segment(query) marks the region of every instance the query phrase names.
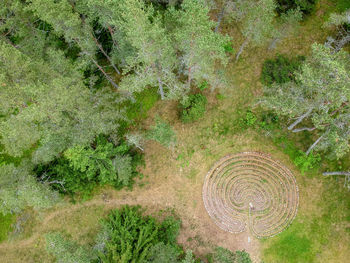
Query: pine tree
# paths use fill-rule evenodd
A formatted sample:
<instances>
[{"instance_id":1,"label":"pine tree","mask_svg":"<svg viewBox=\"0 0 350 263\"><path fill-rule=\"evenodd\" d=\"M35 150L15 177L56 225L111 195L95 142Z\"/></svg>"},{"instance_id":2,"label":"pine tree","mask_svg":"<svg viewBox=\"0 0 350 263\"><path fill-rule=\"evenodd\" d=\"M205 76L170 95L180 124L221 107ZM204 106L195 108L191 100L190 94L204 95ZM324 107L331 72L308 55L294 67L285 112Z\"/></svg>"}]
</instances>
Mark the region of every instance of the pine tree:
<instances>
[{"instance_id":1,"label":"pine tree","mask_svg":"<svg viewBox=\"0 0 350 263\"><path fill-rule=\"evenodd\" d=\"M232 10L229 17L239 23L241 32L245 40L242 44L236 56L236 61L238 60L244 49L249 44L256 46L260 46L265 44L268 39L270 39L274 30L273 21L274 23L276 5L274 0L240 0L233 3Z\"/></svg>"},{"instance_id":2,"label":"pine tree","mask_svg":"<svg viewBox=\"0 0 350 263\"><path fill-rule=\"evenodd\" d=\"M214 89L217 85L219 76L216 70L217 64L224 66L227 64L227 59L224 47L230 39L211 30L216 26L214 22L210 20L208 13L209 9L204 1L198 0L184 0L179 11L174 8L170 9L169 13L170 21L177 23L173 31L176 47L176 49L181 53L181 66L183 70L183 74L187 77L187 89L189 90L193 81L198 85L204 81L207 81Z\"/></svg>"}]
</instances>

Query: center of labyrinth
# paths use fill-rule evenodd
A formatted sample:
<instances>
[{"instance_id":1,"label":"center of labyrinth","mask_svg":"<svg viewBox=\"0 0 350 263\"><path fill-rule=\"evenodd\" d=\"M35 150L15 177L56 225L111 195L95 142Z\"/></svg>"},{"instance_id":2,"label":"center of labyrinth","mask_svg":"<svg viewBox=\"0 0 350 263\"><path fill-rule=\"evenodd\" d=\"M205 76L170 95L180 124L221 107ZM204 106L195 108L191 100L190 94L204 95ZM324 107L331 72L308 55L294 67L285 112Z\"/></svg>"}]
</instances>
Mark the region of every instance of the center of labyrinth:
<instances>
[{"instance_id":1,"label":"center of labyrinth","mask_svg":"<svg viewBox=\"0 0 350 263\"><path fill-rule=\"evenodd\" d=\"M216 224L224 230L233 233L237 233L248 230L254 235L259 238L272 236L279 233L289 226L296 215L298 206L298 190L294 176L289 170L278 162L273 160L267 154L255 152L244 152L238 154L226 156L217 162L208 173L205 180L203 188L203 200L207 211Z\"/></svg>"}]
</instances>

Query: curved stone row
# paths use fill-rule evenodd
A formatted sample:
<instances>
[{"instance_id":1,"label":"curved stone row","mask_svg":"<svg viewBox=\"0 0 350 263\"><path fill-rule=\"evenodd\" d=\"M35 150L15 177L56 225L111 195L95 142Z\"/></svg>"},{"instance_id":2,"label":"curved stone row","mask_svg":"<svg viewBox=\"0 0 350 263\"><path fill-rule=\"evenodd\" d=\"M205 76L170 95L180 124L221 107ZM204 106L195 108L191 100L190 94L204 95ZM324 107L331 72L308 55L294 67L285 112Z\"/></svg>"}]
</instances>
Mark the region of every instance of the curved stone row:
<instances>
[{"instance_id":1,"label":"curved stone row","mask_svg":"<svg viewBox=\"0 0 350 263\"><path fill-rule=\"evenodd\" d=\"M205 180L203 188L203 199L205 207L211 217L218 226L224 230L233 233L238 233L248 229L254 235L259 238L264 237L269 237L277 234L284 230L292 221L297 213L298 203L298 190L294 176L289 170L278 162L273 160L267 154L256 152L245 152L226 156L217 162L208 173Z\"/></svg>"}]
</instances>

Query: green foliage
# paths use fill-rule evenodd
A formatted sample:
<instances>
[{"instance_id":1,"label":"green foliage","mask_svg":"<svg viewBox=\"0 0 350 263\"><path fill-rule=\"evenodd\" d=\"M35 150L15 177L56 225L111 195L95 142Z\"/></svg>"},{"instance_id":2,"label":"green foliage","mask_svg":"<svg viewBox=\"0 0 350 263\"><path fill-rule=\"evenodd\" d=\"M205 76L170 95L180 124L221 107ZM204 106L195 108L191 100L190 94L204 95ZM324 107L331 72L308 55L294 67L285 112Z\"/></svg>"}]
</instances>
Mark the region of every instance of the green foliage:
<instances>
[{"instance_id":1,"label":"green foliage","mask_svg":"<svg viewBox=\"0 0 350 263\"><path fill-rule=\"evenodd\" d=\"M349 126L350 120L349 116L348 98L350 98L350 76L349 72L350 66L349 54L345 51L333 52L330 48L316 43L312 45L312 54L305 60L300 69L295 75L296 81L291 81L284 83L274 83L265 89L265 95L262 102L267 108L272 110L293 120L293 123L287 128L295 132L299 132L303 130L317 130L318 138L309 146L308 153L312 150L327 152L329 159L338 159L345 155L349 150L349 141L350 137ZM307 123L301 128L295 128L300 123Z\"/></svg>"},{"instance_id":2,"label":"green foliage","mask_svg":"<svg viewBox=\"0 0 350 263\"><path fill-rule=\"evenodd\" d=\"M0 196L0 213L4 214L13 213L17 213L19 212L28 206L32 207L36 210L48 208L55 204L60 200L56 192L52 192L47 184L39 183L35 180L34 176L31 175L29 167L23 164L17 167L12 164L8 164L0 166L0 183L1 187Z\"/></svg>"},{"instance_id":3,"label":"green foliage","mask_svg":"<svg viewBox=\"0 0 350 263\"><path fill-rule=\"evenodd\" d=\"M60 233L50 233L45 235L46 241L46 249L50 254L54 255L58 263L87 263L91 262L95 257L92 251L89 249L79 245L77 243L64 238Z\"/></svg>"},{"instance_id":4,"label":"green foliage","mask_svg":"<svg viewBox=\"0 0 350 263\"><path fill-rule=\"evenodd\" d=\"M156 119L156 123L155 125L151 127L151 129L147 131L147 138L158 142L166 147L170 147L176 143L176 135L171 126L165 121L157 117Z\"/></svg>"},{"instance_id":5,"label":"green foliage","mask_svg":"<svg viewBox=\"0 0 350 263\"><path fill-rule=\"evenodd\" d=\"M235 51L231 42L230 41L228 42L224 45L225 52L232 54L236 52Z\"/></svg>"},{"instance_id":6,"label":"green foliage","mask_svg":"<svg viewBox=\"0 0 350 263\"><path fill-rule=\"evenodd\" d=\"M201 91L205 91L204 90L209 88L209 85L207 81L203 81L198 87Z\"/></svg>"},{"instance_id":7,"label":"green foliage","mask_svg":"<svg viewBox=\"0 0 350 263\"><path fill-rule=\"evenodd\" d=\"M250 255L246 252L244 250L242 251L237 250L236 252L233 252L225 248L221 247L216 247L214 253L208 256L210 257L208 258L210 263L251 263Z\"/></svg>"},{"instance_id":8,"label":"green foliage","mask_svg":"<svg viewBox=\"0 0 350 263\"><path fill-rule=\"evenodd\" d=\"M63 193L74 194L80 194L84 197L88 197L96 185L103 185L108 184L118 188L125 186L131 186L133 182L132 179L138 174L136 170L137 165L141 163L140 155L131 151L130 146L124 142L116 146L111 143L103 136L99 136L96 140L95 144L85 147L79 146L71 148L64 152L64 156L47 165L41 165L37 166L36 171L39 180L43 180L52 182L52 187Z\"/></svg>"},{"instance_id":9,"label":"green foliage","mask_svg":"<svg viewBox=\"0 0 350 263\"><path fill-rule=\"evenodd\" d=\"M147 113L155 104L158 100L159 99L159 95L157 93L156 88L149 88L151 89L146 89L139 93L135 93L135 101L130 103L130 100L126 106L126 113L129 120L132 120L139 121L147 117Z\"/></svg>"},{"instance_id":10,"label":"green foliage","mask_svg":"<svg viewBox=\"0 0 350 263\"><path fill-rule=\"evenodd\" d=\"M180 104L182 112L181 113L181 120L186 123L195 121L204 116L206 109L207 100L205 96L199 93L197 94L192 94L182 100L181 104Z\"/></svg>"},{"instance_id":11,"label":"green foliage","mask_svg":"<svg viewBox=\"0 0 350 263\"><path fill-rule=\"evenodd\" d=\"M245 115L245 116L239 119L239 126L242 128L250 127L255 125L257 120L257 117L252 111L248 110Z\"/></svg>"},{"instance_id":12,"label":"green foliage","mask_svg":"<svg viewBox=\"0 0 350 263\"><path fill-rule=\"evenodd\" d=\"M177 247L175 240L179 230L180 222L172 218L168 218L162 222L157 221L156 219L150 216L143 216L142 211L139 206L133 207L125 206L111 212L106 220L102 221L102 230L98 236L96 248L99 254L99 258L100 262L121 262L125 263L130 262L140 263L145 261L148 262L159 262L158 260L161 255L155 255L155 252L161 248L166 247L168 251L164 253L178 256L175 250Z\"/></svg>"},{"instance_id":13,"label":"green foliage","mask_svg":"<svg viewBox=\"0 0 350 263\"><path fill-rule=\"evenodd\" d=\"M301 64L305 58L301 56L291 59L283 55L277 55L276 59L268 59L264 62L262 70L261 79L262 83L266 85L270 85L273 83L279 83L279 84L295 80L295 72L300 69Z\"/></svg>"},{"instance_id":14,"label":"green foliage","mask_svg":"<svg viewBox=\"0 0 350 263\"><path fill-rule=\"evenodd\" d=\"M8 235L12 229L12 225L14 222L16 218L17 217L13 214L4 214L0 213L0 243L5 240L7 239Z\"/></svg>"},{"instance_id":15,"label":"green foliage","mask_svg":"<svg viewBox=\"0 0 350 263\"><path fill-rule=\"evenodd\" d=\"M315 154L311 153L308 155L307 155L302 151L299 150L299 156L296 157L293 161L296 166L299 167L300 171L303 173L314 168L319 166L321 159L320 154Z\"/></svg>"},{"instance_id":16,"label":"green foliage","mask_svg":"<svg viewBox=\"0 0 350 263\"><path fill-rule=\"evenodd\" d=\"M343 12L349 9L350 9L350 1L346 0L331 0L331 2L333 2L336 6L338 12Z\"/></svg>"},{"instance_id":17,"label":"green foliage","mask_svg":"<svg viewBox=\"0 0 350 263\"><path fill-rule=\"evenodd\" d=\"M318 1L319 0L277 0L277 12L280 13L284 13L288 11L288 10L295 9L299 7L302 12L307 15L312 14L315 10L316 5Z\"/></svg>"}]
</instances>

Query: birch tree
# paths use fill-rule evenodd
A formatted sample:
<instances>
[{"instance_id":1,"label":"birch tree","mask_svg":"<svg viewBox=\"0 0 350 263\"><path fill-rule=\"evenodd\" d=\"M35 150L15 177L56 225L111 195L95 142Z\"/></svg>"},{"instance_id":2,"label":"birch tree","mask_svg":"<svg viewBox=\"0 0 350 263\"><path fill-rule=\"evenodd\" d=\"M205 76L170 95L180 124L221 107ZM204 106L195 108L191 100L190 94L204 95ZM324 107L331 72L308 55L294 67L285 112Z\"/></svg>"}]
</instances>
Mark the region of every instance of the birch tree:
<instances>
[{"instance_id":1,"label":"birch tree","mask_svg":"<svg viewBox=\"0 0 350 263\"><path fill-rule=\"evenodd\" d=\"M289 125L288 130L293 132L308 131L316 133L317 138L307 151L307 154L314 150L322 150L330 153L330 157L340 158L349 151L350 128L350 109L349 105L350 93L350 65L349 54L344 51L334 53L331 49L319 44L313 44L312 49L312 53L302 66L300 72L296 72L296 81L282 84L275 84L270 87L266 88L264 103L267 107L274 110L280 114L292 118L293 122ZM309 125L301 126L302 123L309 123Z\"/></svg>"}]
</instances>

